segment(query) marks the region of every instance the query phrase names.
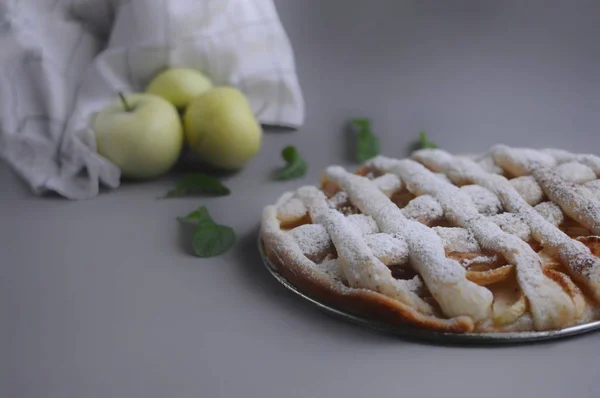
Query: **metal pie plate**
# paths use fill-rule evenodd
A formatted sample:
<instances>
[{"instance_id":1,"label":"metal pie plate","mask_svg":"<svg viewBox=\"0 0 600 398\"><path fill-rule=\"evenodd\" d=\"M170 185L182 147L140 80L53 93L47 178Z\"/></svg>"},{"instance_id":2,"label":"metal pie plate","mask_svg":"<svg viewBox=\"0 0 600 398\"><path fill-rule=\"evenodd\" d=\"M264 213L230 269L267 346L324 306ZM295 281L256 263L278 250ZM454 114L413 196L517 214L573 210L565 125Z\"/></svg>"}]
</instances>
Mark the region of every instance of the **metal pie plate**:
<instances>
[{"instance_id":1,"label":"metal pie plate","mask_svg":"<svg viewBox=\"0 0 600 398\"><path fill-rule=\"evenodd\" d=\"M600 321L582 324L555 331L492 333L451 333L439 332L413 326L409 324L403 325L390 325L359 316L337 309L308 296L277 272L276 266L268 259L264 251L261 238L259 237L258 246L261 257L266 268L275 279L289 290L327 313L350 322L383 332L401 336L406 338L424 340L441 344L448 343L485 345L492 344L497 345L539 342L570 337L600 329Z\"/></svg>"}]
</instances>

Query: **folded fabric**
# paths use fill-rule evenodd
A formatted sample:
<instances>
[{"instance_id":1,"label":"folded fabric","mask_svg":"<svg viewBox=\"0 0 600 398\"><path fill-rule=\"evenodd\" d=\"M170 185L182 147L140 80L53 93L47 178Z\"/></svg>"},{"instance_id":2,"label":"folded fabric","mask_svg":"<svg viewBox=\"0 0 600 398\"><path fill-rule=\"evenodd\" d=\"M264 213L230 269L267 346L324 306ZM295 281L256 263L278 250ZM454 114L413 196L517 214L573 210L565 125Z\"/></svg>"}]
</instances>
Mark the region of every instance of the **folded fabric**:
<instances>
[{"instance_id":1,"label":"folded fabric","mask_svg":"<svg viewBox=\"0 0 600 398\"><path fill-rule=\"evenodd\" d=\"M94 198L102 185L112 188L119 186L120 170L97 153L90 123L93 114L117 99L116 93L142 91L151 79L165 67L188 67L198 69L211 78L216 85L233 85L245 93L258 120L263 124L299 127L304 121L304 104L296 73L293 52L272 0L61 0L55 3L44 0L5 0L0 7L0 154L29 185L37 195L51 190L71 199Z\"/></svg>"}]
</instances>

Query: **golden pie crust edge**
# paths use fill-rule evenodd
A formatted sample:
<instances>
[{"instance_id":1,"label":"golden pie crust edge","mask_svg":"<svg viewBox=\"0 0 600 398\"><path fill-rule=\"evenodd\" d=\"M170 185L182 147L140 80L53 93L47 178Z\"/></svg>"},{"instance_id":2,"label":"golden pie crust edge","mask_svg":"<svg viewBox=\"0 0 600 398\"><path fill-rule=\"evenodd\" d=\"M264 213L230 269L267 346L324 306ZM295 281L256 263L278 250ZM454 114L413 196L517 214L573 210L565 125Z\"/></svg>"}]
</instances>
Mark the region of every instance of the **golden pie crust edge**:
<instances>
[{"instance_id":1,"label":"golden pie crust edge","mask_svg":"<svg viewBox=\"0 0 600 398\"><path fill-rule=\"evenodd\" d=\"M282 276L304 294L322 303L351 314L389 325L419 327L440 332L459 333L472 332L475 326L469 317L464 316L448 319L444 319L425 315L402 303L376 292L364 289L349 288L339 282L339 289L334 288L330 279L319 271L309 268L289 254L289 249L283 250L281 232L271 232L265 230L265 220L263 219L259 241L267 258L276 268L276 272ZM264 217L269 217L265 213Z\"/></svg>"}]
</instances>

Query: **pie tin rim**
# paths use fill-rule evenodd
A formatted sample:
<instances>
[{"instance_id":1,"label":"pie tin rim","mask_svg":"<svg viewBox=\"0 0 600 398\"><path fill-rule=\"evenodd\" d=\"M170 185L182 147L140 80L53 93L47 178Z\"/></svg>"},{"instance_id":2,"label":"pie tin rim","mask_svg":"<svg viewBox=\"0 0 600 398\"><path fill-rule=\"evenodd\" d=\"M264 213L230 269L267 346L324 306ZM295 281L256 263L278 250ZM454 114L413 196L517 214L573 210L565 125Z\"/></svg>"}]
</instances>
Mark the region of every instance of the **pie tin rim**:
<instances>
[{"instance_id":1,"label":"pie tin rim","mask_svg":"<svg viewBox=\"0 0 600 398\"><path fill-rule=\"evenodd\" d=\"M264 250L260 233L258 239L258 248L263 264L269 272L281 285L326 313L353 323L382 332L408 338L440 343L475 344L504 344L529 343L561 339L583 334L600 329L600 320L573 326L558 330L546 331L475 333L459 333L441 332L427 329L408 324L404 325L392 325L376 321L335 308L311 297L301 291L292 283L278 273L276 267L267 257Z\"/></svg>"}]
</instances>

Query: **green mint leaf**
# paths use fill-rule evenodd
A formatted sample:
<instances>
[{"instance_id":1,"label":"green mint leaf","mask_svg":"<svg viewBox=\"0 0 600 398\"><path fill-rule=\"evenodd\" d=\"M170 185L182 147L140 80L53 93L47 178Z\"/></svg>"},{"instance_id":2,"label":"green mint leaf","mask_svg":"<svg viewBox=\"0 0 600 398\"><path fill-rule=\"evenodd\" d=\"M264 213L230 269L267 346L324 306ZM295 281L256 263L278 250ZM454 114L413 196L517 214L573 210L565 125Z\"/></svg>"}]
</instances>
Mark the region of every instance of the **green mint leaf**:
<instances>
[{"instance_id":1,"label":"green mint leaf","mask_svg":"<svg viewBox=\"0 0 600 398\"><path fill-rule=\"evenodd\" d=\"M424 149L435 149L439 147L436 144L429 140L425 131L421 131L419 134L419 139L421 148Z\"/></svg>"},{"instance_id":2,"label":"green mint leaf","mask_svg":"<svg viewBox=\"0 0 600 398\"><path fill-rule=\"evenodd\" d=\"M380 151L380 141L378 137L372 133L369 119L352 119L351 124L358 129L356 152L356 160L361 163L362 163L378 155Z\"/></svg>"},{"instance_id":3,"label":"green mint leaf","mask_svg":"<svg viewBox=\"0 0 600 398\"><path fill-rule=\"evenodd\" d=\"M298 178L304 176L308 168L306 161L302 157L298 151L294 146L288 146L283 149L281 154L283 159L288 163L283 167L279 169L274 173L273 178L276 180L286 180Z\"/></svg>"},{"instance_id":4,"label":"green mint leaf","mask_svg":"<svg viewBox=\"0 0 600 398\"><path fill-rule=\"evenodd\" d=\"M230 194L230 190L220 182L221 181L214 177L206 174L198 173L194 173L185 175L178 181L173 189L166 193L166 195L162 198L167 198L198 195L201 194L216 196L225 196Z\"/></svg>"},{"instance_id":5,"label":"green mint leaf","mask_svg":"<svg viewBox=\"0 0 600 398\"><path fill-rule=\"evenodd\" d=\"M216 225L196 229L193 236L193 247L196 254L199 257L205 258L217 256L226 252L232 247L235 242L235 233L233 229L227 226Z\"/></svg>"},{"instance_id":6,"label":"green mint leaf","mask_svg":"<svg viewBox=\"0 0 600 398\"><path fill-rule=\"evenodd\" d=\"M207 209L205 206L201 206L196 210L188 214L187 216L178 218L179 221L187 223L191 223L200 227L206 227L216 225L212 219L209 214Z\"/></svg>"},{"instance_id":7,"label":"green mint leaf","mask_svg":"<svg viewBox=\"0 0 600 398\"><path fill-rule=\"evenodd\" d=\"M201 206L196 210L183 217L178 218L180 221L190 223L197 225L193 235L193 246L195 254L199 257L204 258L217 256L226 252L232 247L235 242L235 232L231 227L220 225L214 222L205 206Z\"/></svg>"},{"instance_id":8,"label":"green mint leaf","mask_svg":"<svg viewBox=\"0 0 600 398\"><path fill-rule=\"evenodd\" d=\"M350 121L352 125L353 125L362 130L363 129L369 130L370 128L370 119L364 118L355 118Z\"/></svg>"}]
</instances>

